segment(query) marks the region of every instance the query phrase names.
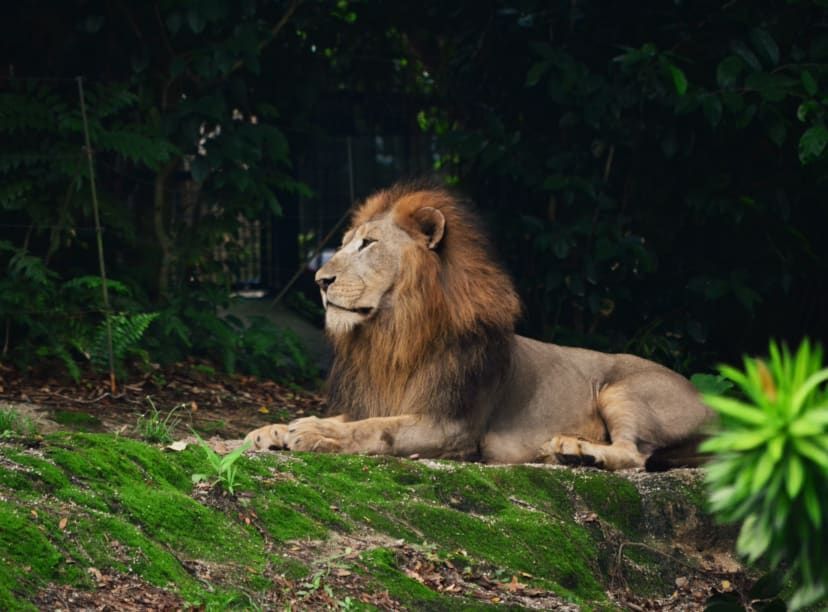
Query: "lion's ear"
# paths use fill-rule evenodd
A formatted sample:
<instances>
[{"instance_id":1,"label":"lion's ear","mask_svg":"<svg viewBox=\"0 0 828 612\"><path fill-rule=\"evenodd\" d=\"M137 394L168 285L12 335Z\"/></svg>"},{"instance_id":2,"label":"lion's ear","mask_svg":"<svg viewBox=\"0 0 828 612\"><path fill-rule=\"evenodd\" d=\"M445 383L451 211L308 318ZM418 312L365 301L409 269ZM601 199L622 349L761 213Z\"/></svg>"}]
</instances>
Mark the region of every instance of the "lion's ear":
<instances>
[{"instance_id":1,"label":"lion's ear","mask_svg":"<svg viewBox=\"0 0 828 612\"><path fill-rule=\"evenodd\" d=\"M424 207L417 210L413 216L417 224L420 231L426 236L429 249L435 249L443 238L445 229L445 217L442 212L432 207Z\"/></svg>"}]
</instances>

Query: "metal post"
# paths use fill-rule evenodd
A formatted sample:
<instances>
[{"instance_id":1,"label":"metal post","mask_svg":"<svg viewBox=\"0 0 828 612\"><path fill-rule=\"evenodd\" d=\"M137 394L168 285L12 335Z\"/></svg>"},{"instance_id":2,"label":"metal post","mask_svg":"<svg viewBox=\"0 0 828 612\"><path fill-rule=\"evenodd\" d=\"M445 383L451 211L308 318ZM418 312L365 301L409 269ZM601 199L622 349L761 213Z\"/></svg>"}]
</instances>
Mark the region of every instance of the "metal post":
<instances>
[{"instance_id":1,"label":"metal post","mask_svg":"<svg viewBox=\"0 0 828 612\"><path fill-rule=\"evenodd\" d=\"M83 84L83 77L78 75L77 79L85 143L90 180L93 212L95 225L100 272L102 283L102 293L104 302L110 382L111 392L116 392L116 385L114 369L114 361L112 341L111 316L108 294L101 226L100 221L92 150L90 140Z\"/></svg>"}]
</instances>

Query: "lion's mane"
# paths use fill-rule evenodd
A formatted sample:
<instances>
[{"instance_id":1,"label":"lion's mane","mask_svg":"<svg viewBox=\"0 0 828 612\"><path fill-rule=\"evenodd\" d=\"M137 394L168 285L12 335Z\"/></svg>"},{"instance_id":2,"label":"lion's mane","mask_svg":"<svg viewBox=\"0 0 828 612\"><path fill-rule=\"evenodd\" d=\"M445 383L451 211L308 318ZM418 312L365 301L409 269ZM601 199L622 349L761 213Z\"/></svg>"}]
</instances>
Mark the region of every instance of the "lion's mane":
<instances>
[{"instance_id":1,"label":"lion's mane","mask_svg":"<svg viewBox=\"0 0 828 612\"><path fill-rule=\"evenodd\" d=\"M439 210L446 219L443 238L433 251L421 245L403 251L401 270L394 287L374 317L348 333L331 337L335 358L328 381L328 404L333 413L341 412L349 419L424 413L440 418L472 417L474 393L507 373L515 322L520 312L520 303L510 278L492 258L489 242L468 209L467 204L442 187L426 183L406 183L370 196L354 213L351 227L357 227L376 217L390 213L395 223L416 238L428 230L418 223L417 212L426 206Z\"/></svg>"}]
</instances>

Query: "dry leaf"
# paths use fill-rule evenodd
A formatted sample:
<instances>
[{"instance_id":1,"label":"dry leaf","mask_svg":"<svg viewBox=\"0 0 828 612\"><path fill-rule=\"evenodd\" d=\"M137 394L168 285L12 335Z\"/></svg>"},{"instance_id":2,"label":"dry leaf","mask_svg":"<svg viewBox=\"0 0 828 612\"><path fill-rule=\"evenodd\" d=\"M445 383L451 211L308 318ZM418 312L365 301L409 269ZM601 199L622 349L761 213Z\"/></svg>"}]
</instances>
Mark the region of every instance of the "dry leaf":
<instances>
[{"instance_id":1,"label":"dry leaf","mask_svg":"<svg viewBox=\"0 0 828 612\"><path fill-rule=\"evenodd\" d=\"M513 593L519 590L524 589L526 585L519 582L517 576L513 576L512 580L508 583L504 585L505 589Z\"/></svg>"},{"instance_id":2,"label":"dry leaf","mask_svg":"<svg viewBox=\"0 0 828 612\"><path fill-rule=\"evenodd\" d=\"M269 410L266 405L265 407L263 404L258 410L258 412L264 414L269 414L270 412Z\"/></svg>"},{"instance_id":3,"label":"dry leaf","mask_svg":"<svg viewBox=\"0 0 828 612\"><path fill-rule=\"evenodd\" d=\"M180 452L186 449L189 444L183 440L178 440L166 446L165 448L171 450Z\"/></svg>"},{"instance_id":4,"label":"dry leaf","mask_svg":"<svg viewBox=\"0 0 828 612\"><path fill-rule=\"evenodd\" d=\"M68 520L66 517L62 517L64 518L61 518L58 525L59 529L63 530L67 526Z\"/></svg>"},{"instance_id":5,"label":"dry leaf","mask_svg":"<svg viewBox=\"0 0 828 612\"><path fill-rule=\"evenodd\" d=\"M198 411L198 406L196 402L194 401L193 400L190 404L190 408L192 412Z\"/></svg>"}]
</instances>

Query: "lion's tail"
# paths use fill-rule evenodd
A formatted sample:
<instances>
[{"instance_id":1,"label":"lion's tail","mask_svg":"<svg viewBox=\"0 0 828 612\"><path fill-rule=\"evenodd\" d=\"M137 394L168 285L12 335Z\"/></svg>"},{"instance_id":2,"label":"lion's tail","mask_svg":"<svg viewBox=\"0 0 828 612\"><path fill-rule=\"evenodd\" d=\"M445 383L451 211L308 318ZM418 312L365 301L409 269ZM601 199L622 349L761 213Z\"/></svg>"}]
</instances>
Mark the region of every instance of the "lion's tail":
<instances>
[{"instance_id":1,"label":"lion's tail","mask_svg":"<svg viewBox=\"0 0 828 612\"><path fill-rule=\"evenodd\" d=\"M698 432L691 437L671 445L657 449L648 457L645 463L645 469L649 472L658 472L680 467L699 467L705 464L710 458L710 454L699 452L698 447L708 436Z\"/></svg>"}]
</instances>

